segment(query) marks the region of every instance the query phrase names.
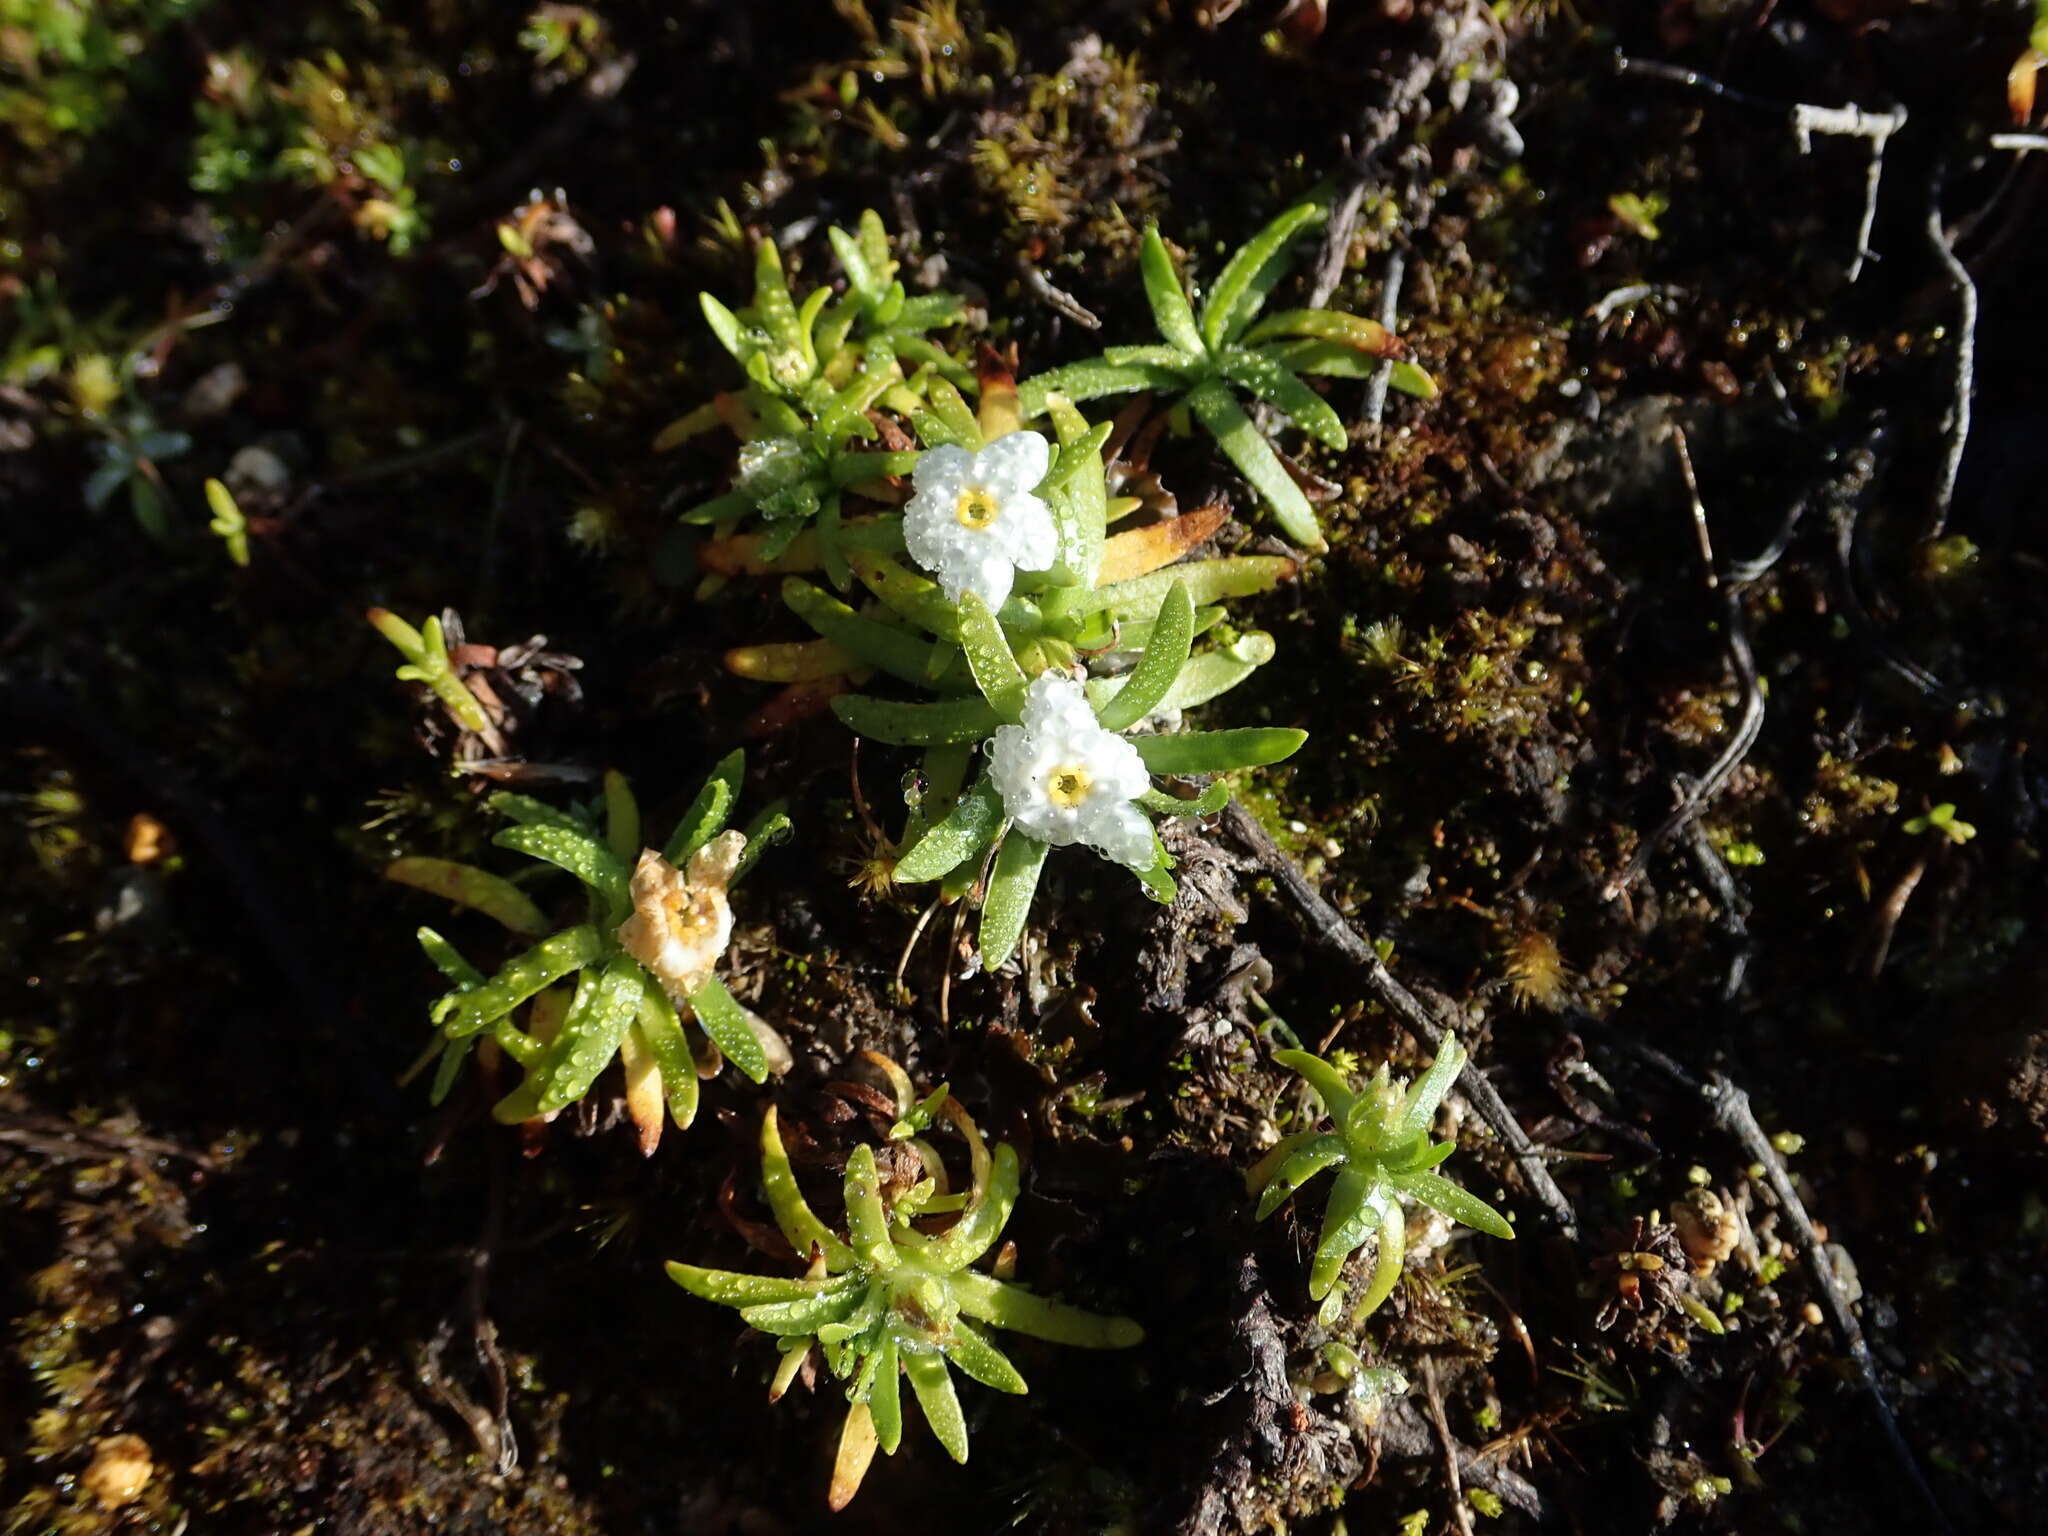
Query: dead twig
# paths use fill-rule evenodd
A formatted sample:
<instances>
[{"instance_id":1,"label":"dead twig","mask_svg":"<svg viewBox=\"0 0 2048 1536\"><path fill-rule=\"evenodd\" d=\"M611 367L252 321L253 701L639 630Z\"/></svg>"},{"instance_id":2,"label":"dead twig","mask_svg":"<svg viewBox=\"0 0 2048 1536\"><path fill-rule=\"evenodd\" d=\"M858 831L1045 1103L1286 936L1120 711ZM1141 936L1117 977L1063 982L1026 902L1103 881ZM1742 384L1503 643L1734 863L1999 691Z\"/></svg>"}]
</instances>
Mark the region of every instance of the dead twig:
<instances>
[{"instance_id":1,"label":"dead twig","mask_svg":"<svg viewBox=\"0 0 2048 1536\"><path fill-rule=\"evenodd\" d=\"M1393 976L1371 944L1315 887L1241 803L1233 799L1223 813L1223 824L1274 878L1276 888L1318 938L1363 970L1368 992L1406 1027L1437 1047L1446 1030L1418 998ZM1576 1239L1576 1218L1573 1206L1548 1172L1542 1150L1536 1147L1490 1081L1474 1067L1461 1076L1460 1090L1512 1154L1527 1188L1548 1224L1570 1239Z\"/></svg>"},{"instance_id":2,"label":"dead twig","mask_svg":"<svg viewBox=\"0 0 2048 1536\"><path fill-rule=\"evenodd\" d=\"M1663 63L1619 56L1616 73L1668 81L1744 107L1786 117L1801 155L1811 154L1813 135L1860 138L1869 141L1870 151L1866 173L1865 196L1855 240L1855 249L1845 274L1848 282L1857 282L1866 261L1876 254L1868 248L1881 186L1885 150L1891 138L1907 125L1908 115L1904 108L1876 112L1853 104L1833 108L1807 103L1783 104L1733 89L1699 72Z\"/></svg>"},{"instance_id":3,"label":"dead twig","mask_svg":"<svg viewBox=\"0 0 2048 1536\"><path fill-rule=\"evenodd\" d=\"M1943 450L1932 503L1921 536L1923 543L1939 538L1945 529L1970 431L1974 385L1975 335L1979 311L1978 290L1965 265L1957 258L1943 220L1941 205L1944 166L1938 161L1933 172L1925 229L1928 243L1953 292L1957 309L1957 336L1954 354L1950 403L1942 423Z\"/></svg>"},{"instance_id":4,"label":"dead twig","mask_svg":"<svg viewBox=\"0 0 2048 1536\"><path fill-rule=\"evenodd\" d=\"M1406 257L1400 250L1389 251L1377 319L1390 335L1396 325L1401 289L1405 277ZM1392 359L1383 358L1368 383L1364 403L1365 420L1376 436L1381 425L1393 367Z\"/></svg>"},{"instance_id":5,"label":"dead twig","mask_svg":"<svg viewBox=\"0 0 2048 1536\"><path fill-rule=\"evenodd\" d=\"M1459 1469L1459 1445L1450 1433L1437 1378L1436 1363L1433 1356L1425 1354L1420 1361L1427 1403L1443 1456L1454 1521L1463 1536L1471 1536L1472 1530L1470 1511L1466 1503Z\"/></svg>"},{"instance_id":6,"label":"dead twig","mask_svg":"<svg viewBox=\"0 0 2048 1536\"><path fill-rule=\"evenodd\" d=\"M1765 716L1765 700L1748 633L1748 621L1742 598L1747 582L1720 581L1715 572L1705 510L1693 472L1682 429L1673 426L1672 437L1687 490L1709 589L1719 592L1723 633L1729 662L1736 675L1741 695L1740 716L1728 744L1696 780L1682 774L1673 777L1678 801L1666 818L1642 841L1624 867L1603 887L1603 900L1613 901L1634 884L1655 854L1672 836L1691 825L1750 752L1761 732Z\"/></svg>"},{"instance_id":7,"label":"dead twig","mask_svg":"<svg viewBox=\"0 0 2048 1536\"><path fill-rule=\"evenodd\" d=\"M1700 1098L1718 1127L1733 1136L1751 1162L1761 1167L1766 1182L1791 1228L1819 1291L1822 1305L1838 1340L1850 1360L1887 1443L1925 1505L1935 1531L1955 1536L1955 1529L1924 1474L1891 1409L1870 1350L1827 1250L1792 1182L1783 1159L1757 1121L1748 1094L1722 1072L1711 1072L1703 1081L1666 1054L1621 1032L1604 1031L1617 1046Z\"/></svg>"}]
</instances>

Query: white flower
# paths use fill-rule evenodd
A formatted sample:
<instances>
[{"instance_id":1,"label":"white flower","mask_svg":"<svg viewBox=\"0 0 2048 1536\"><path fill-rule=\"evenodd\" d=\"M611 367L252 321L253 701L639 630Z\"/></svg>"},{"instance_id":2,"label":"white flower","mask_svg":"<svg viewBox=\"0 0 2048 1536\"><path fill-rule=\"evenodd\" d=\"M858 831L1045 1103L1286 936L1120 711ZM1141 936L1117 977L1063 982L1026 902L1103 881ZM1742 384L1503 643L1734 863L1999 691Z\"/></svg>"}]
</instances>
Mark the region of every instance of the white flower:
<instances>
[{"instance_id":1,"label":"white flower","mask_svg":"<svg viewBox=\"0 0 2048 1536\"><path fill-rule=\"evenodd\" d=\"M990 773L1017 830L1056 847L1085 842L1108 857L1136 869L1148 869L1156 858L1151 820L1131 801L1151 788L1148 771L1134 746L1097 722L1079 682L1047 672L1030 683L1020 725L1001 726L995 734Z\"/></svg>"},{"instance_id":2,"label":"white flower","mask_svg":"<svg viewBox=\"0 0 2048 1536\"><path fill-rule=\"evenodd\" d=\"M710 840L691 857L686 871L679 871L653 849L643 850L631 879L633 912L617 930L616 939L627 952L649 970L673 1000L686 1008L688 995L707 981L730 940L733 920L726 892L745 846L745 837L729 830Z\"/></svg>"},{"instance_id":3,"label":"white flower","mask_svg":"<svg viewBox=\"0 0 2048 1536\"><path fill-rule=\"evenodd\" d=\"M941 445L922 454L912 472L915 493L905 508L903 528L910 557L935 577L949 600L957 603L965 591L974 591L992 611L999 609L1009 595L1017 569L1036 571L1049 568L1058 556L1058 534L1048 506L1031 492L1046 476L1052 453L1045 437L1033 432L1019 431L1005 435L972 455L956 445Z\"/></svg>"}]
</instances>

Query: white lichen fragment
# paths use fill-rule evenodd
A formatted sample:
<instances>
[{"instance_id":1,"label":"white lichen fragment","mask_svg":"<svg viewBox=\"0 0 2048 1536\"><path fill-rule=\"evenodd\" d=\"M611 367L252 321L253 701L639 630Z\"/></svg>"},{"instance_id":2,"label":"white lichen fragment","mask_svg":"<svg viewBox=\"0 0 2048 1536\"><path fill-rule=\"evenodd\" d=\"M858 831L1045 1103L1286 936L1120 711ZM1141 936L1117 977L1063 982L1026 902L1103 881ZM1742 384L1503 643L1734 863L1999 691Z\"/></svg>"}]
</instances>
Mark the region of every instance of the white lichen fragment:
<instances>
[{"instance_id":1,"label":"white lichen fragment","mask_svg":"<svg viewBox=\"0 0 2048 1536\"><path fill-rule=\"evenodd\" d=\"M949 600L957 603L965 592L974 591L991 610L999 609L1010 593L1017 570L1038 571L1050 568L1058 554L1058 533L1047 504L1032 492L1044 479L1051 461L1050 445L1041 434L1021 430L1000 437L975 454L952 444L934 448L921 455L912 472L914 494L904 510L903 534L909 556L934 577Z\"/></svg>"},{"instance_id":2,"label":"white lichen fragment","mask_svg":"<svg viewBox=\"0 0 2048 1536\"><path fill-rule=\"evenodd\" d=\"M710 979L730 940L733 922L727 891L745 847L745 838L734 830L716 836L691 857L686 870L679 871L654 849L643 850L630 882L634 912L617 929L618 943L653 975L679 1007L688 1008L688 996Z\"/></svg>"},{"instance_id":3,"label":"white lichen fragment","mask_svg":"<svg viewBox=\"0 0 2048 1536\"><path fill-rule=\"evenodd\" d=\"M1157 856L1151 821L1132 801L1150 788L1149 775L1135 747L1097 722L1079 682L1047 672L1030 684L1021 724L997 729L990 770L1007 814L1019 832L1056 847L1084 842L1113 860L1136 869L1150 869Z\"/></svg>"}]
</instances>

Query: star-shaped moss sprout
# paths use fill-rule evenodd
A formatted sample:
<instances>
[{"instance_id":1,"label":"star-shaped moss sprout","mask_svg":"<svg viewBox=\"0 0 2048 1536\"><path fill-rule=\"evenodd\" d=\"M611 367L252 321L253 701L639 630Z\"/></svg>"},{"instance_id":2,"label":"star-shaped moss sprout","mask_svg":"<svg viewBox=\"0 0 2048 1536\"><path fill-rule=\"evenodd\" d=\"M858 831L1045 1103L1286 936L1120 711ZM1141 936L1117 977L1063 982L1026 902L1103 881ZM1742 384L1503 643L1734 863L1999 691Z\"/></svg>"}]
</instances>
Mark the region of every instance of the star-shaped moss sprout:
<instances>
[{"instance_id":1,"label":"star-shaped moss sprout","mask_svg":"<svg viewBox=\"0 0 2048 1536\"><path fill-rule=\"evenodd\" d=\"M1387 1300L1399 1278L1406 1244L1401 1197L1412 1198L1464 1224L1499 1238L1512 1239L1514 1229L1490 1206L1434 1171L1456 1148L1455 1142L1430 1143L1428 1132L1437 1110L1468 1059L1457 1039L1446 1034L1432 1067L1404 1092L1393 1084L1385 1063L1361 1089L1331 1062L1303 1050L1279 1050L1273 1059L1300 1074L1320 1098L1334 1126L1330 1131L1304 1130L1283 1138L1246 1174L1249 1191L1260 1196L1257 1218L1267 1218L1306 1182L1327 1169L1336 1168L1312 1267L1308 1294L1323 1303L1320 1318L1327 1326L1337 1321L1343 1296L1336 1286L1348 1257L1377 1233L1378 1245L1373 1274L1353 1317L1361 1320Z\"/></svg>"},{"instance_id":2,"label":"star-shaped moss sprout","mask_svg":"<svg viewBox=\"0 0 2048 1536\"><path fill-rule=\"evenodd\" d=\"M1027 1384L982 1330L990 1326L1089 1349L1127 1348L1142 1341L1142 1329L1127 1317L1104 1317L1048 1299L971 1267L998 1241L1019 1193L1017 1152L1005 1143L990 1153L969 1116L943 1089L915 1104L897 1068L900 1118L890 1136L923 1166L923 1175L888 1199L873 1147L858 1145L848 1159L844 1182L846 1237L837 1236L813 1211L798 1188L772 1106L763 1119L760 1140L764 1189L782 1235L811 1262L807 1276L783 1278L669 1263L669 1275L698 1297L734 1307L751 1326L776 1336L784 1356L771 1385L770 1400L779 1398L815 1348L834 1376L846 1382L849 1401L828 1501L841 1509L856 1494L876 1448L894 1455L904 1430L900 1383L906 1377L929 1426L954 1461L968 1460L967 1426L948 1367L1001 1392L1022 1394ZM966 1142L973 1172L964 1198L949 1194L945 1168L918 1132L935 1114L949 1120ZM943 1232L928 1235L915 1221L952 1208L962 1212Z\"/></svg>"},{"instance_id":3,"label":"star-shaped moss sprout","mask_svg":"<svg viewBox=\"0 0 2048 1536\"><path fill-rule=\"evenodd\" d=\"M549 1115L582 1098L615 1057L624 1061L627 1105L648 1154L660 1140L663 1103L679 1129L688 1127L697 1108L699 1074L715 1074L722 1056L760 1083L788 1048L734 999L715 973L733 929L727 891L789 824L779 805L768 810L744 833L724 830L745 770L737 751L721 761L660 852L641 848L639 807L622 775L606 775L604 832L582 816L516 793L495 795L491 806L514 822L492 841L569 872L587 889L587 920L551 932L547 918L520 886L486 870L437 858L397 859L386 876L492 916L521 937L540 941L486 978L436 931L422 927L417 935L429 958L454 985L431 1010L443 1038L432 1098L445 1098L472 1046L483 1037L525 1069L525 1080L496 1104L493 1116L507 1124ZM681 1028L693 1016L709 1041L701 1065ZM526 1005L527 1029L513 1021Z\"/></svg>"}]
</instances>

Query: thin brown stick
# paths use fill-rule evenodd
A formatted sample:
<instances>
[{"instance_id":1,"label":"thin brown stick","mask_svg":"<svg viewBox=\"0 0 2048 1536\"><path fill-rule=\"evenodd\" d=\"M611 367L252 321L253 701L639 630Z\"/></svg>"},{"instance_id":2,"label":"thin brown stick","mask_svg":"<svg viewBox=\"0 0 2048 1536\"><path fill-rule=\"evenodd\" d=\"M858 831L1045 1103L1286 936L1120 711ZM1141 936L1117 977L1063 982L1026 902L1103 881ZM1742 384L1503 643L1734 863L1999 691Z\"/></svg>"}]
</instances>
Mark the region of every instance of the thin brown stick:
<instances>
[{"instance_id":1,"label":"thin brown stick","mask_svg":"<svg viewBox=\"0 0 2048 1536\"><path fill-rule=\"evenodd\" d=\"M1462 1536L1472 1536L1471 1515L1464 1496L1459 1466L1459 1447L1449 1430L1437 1377L1435 1358L1426 1354L1420 1360L1427 1402L1443 1455L1454 1520Z\"/></svg>"},{"instance_id":2,"label":"thin brown stick","mask_svg":"<svg viewBox=\"0 0 2048 1536\"><path fill-rule=\"evenodd\" d=\"M1404 1025L1437 1047L1447 1030L1422 1002L1392 975L1368 939L1323 896L1241 803L1233 799L1223 813L1225 827L1273 875L1276 888L1318 938L1363 970L1368 991ZM1508 1149L1547 1222L1568 1238L1576 1239L1576 1216L1570 1201L1548 1173L1541 1150L1532 1141L1490 1081L1475 1068L1467 1068L1458 1087Z\"/></svg>"}]
</instances>

